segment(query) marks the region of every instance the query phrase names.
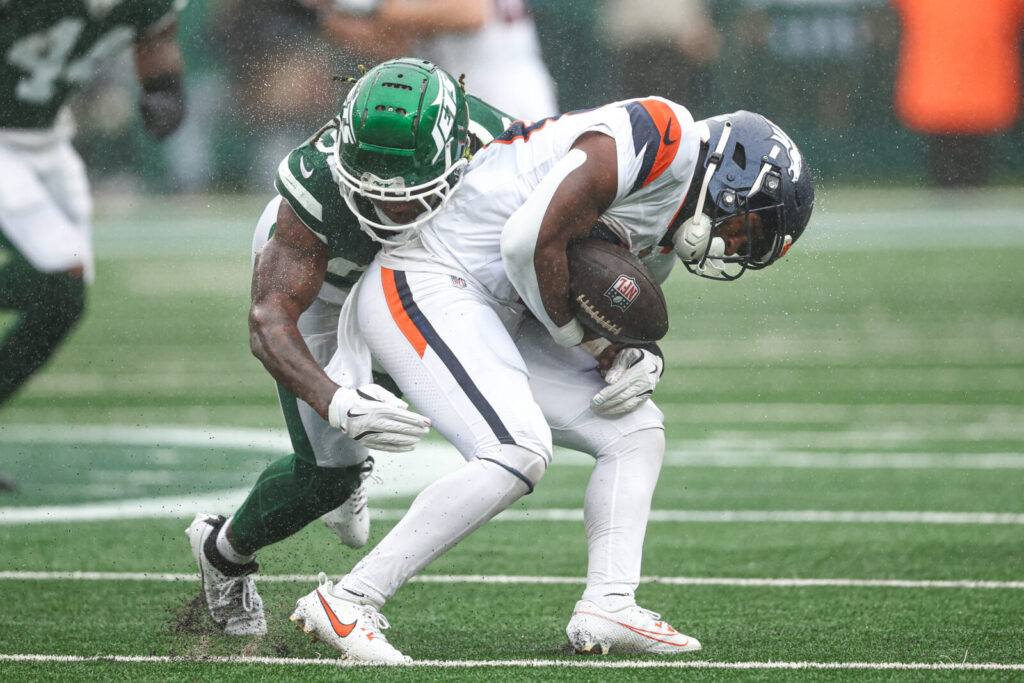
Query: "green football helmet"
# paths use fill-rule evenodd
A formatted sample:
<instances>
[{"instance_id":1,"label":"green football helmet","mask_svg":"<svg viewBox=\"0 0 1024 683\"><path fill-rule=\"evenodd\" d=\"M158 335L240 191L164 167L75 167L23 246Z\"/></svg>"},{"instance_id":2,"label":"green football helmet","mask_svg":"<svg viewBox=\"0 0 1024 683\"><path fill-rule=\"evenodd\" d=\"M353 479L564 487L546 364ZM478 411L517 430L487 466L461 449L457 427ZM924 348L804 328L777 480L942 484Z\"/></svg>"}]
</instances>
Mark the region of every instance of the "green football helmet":
<instances>
[{"instance_id":1,"label":"green football helmet","mask_svg":"<svg viewBox=\"0 0 1024 683\"><path fill-rule=\"evenodd\" d=\"M400 244L419 226L438 212L461 183L469 157L468 136L469 111L463 88L452 76L431 62L409 57L385 62L368 71L352 88L337 119L339 130L335 149L337 180L346 203L359 219L361 227L377 241L391 245Z\"/></svg>"}]
</instances>

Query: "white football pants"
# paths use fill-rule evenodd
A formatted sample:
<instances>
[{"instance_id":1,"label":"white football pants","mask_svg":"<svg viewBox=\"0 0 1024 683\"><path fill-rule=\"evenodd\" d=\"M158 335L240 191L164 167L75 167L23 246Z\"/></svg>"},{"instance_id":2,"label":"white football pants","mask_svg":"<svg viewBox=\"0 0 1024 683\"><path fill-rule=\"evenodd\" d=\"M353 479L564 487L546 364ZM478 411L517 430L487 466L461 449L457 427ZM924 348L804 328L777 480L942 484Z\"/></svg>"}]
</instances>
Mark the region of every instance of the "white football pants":
<instances>
[{"instance_id":1,"label":"white football pants","mask_svg":"<svg viewBox=\"0 0 1024 683\"><path fill-rule=\"evenodd\" d=\"M373 264L362 280L356 308L359 328L375 358L395 380L415 409L431 418L432 425L470 461L463 468L438 480L422 492L402 521L341 581L341 588L368 598L379 606L416 573L486 521L533 488L551 457L552 443L587 452L598 458L585 505L591 563L588 578L596 593L633 593L639 581L640 553L652 496L663 453L662 414L651 401L625 416L604 419L589 411L590 400L605 384L596 371L596 362L584 350L559 347L538 322L521 316L501 317L489 298L464 279L445 274L393 270Z\"/></svg>"},{"instance_id":2,"label":"white football pants","mask_svg":"<svg viewBox=\"0 0 1024 683\"><path fill-rule=\"evenodd\" d=\"M70 143L70 131L57 126L51 130L29 131L0 130L0 230L33 267L45 274L83 268L85 281L91 283L94 278L94 261L90 226L92 203L84 164Z\"/></svg>"}]
</instances>

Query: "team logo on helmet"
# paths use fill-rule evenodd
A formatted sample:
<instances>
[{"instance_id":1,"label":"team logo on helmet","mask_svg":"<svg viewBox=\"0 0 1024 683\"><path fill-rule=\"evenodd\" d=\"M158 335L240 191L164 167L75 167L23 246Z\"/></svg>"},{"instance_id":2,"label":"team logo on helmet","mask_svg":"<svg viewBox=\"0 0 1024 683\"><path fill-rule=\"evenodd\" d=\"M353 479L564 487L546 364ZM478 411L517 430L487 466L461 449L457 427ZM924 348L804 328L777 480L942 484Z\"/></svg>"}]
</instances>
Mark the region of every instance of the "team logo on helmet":
<instances>
[{"instance_id":1,"label":"team logo on helmet","mask_svg":"<svg viewBox=\"0 0 1024 683\"><path fill-rule=\"evenodd\" d=\"M449 167L453 163L451 146L446 142L452 138L452 131L455 124L456 114L456 95L454 81L448 78L440 78L439 82L441 86L431 106L439 105L438 114L431 134L437 149L431 163L436 163L443 150L445 154L445 168Z\"/></svg>"},{"instance_id":2,"label":"team logo on helmet","mask_svg":"<svg viewBox=\"0 0 1024 683\"><path fill-rule=\"evenodd\" d=\"M611 305L624 311L629 307L638 296L640 291L635 279L625 275L619 275L617 279L608 289L604 295L608 298Z\"/></svg>"},{"instance_id":3,"label":"team logo on helmet","mask_svg":"<svg viewBox=\"0 0 1024 683\"><path fill-rule=\"evenodd\" d=\"M793 182L798 181L802 171L802 157L796 145L788 135L772 122L768 121L772 129L771 139L781 143L786 152L790 162L790 169ZM773 148L769 156L774 162L780 150L778 148Z\"/></svg>"}]
</instances>

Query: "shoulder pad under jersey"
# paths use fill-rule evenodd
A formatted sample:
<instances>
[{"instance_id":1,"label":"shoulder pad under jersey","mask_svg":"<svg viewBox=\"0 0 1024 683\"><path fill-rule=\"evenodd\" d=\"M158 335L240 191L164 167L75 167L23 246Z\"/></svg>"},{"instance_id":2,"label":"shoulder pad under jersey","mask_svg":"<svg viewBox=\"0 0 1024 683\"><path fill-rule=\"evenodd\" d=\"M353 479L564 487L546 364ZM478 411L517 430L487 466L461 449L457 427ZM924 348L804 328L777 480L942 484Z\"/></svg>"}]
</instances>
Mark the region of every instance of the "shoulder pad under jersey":
<instances>
[{"instance_id":1,"label":"shoulder pad under jersey","mask_svg":"<svg viewBox=\"0 0 1024 683\"><path fill-rule=\"evenodd\" d=\"M344 201L334 177L333 166L335 162L334 145L337 128L332 124L328 124L287 156L279 165L275 180L275 187L288 203L305 226L330 248L330 259L342 259L354 266L364 266L370 263L381 246L364 232Z\"/></svg>"},{"instance_id":2,"label":"shoulder pad under jersey","mask_svg":"<svg viewBox=\"0 0 1024 683\"><path fill-rule=\"evenodd\" d=\"M498 136L516 119L475 96L467 94L467 100L470 115L469 132L479 140L480 144L485 145Z\"/></svg>"}]
</instances>

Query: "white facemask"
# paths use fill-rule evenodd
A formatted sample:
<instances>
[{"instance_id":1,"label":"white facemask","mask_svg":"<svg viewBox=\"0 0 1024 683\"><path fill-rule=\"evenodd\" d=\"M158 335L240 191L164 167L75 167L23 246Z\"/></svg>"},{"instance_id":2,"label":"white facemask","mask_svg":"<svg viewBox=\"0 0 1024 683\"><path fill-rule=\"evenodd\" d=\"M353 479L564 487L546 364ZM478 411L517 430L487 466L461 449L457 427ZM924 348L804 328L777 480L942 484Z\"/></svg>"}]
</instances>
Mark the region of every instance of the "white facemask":
<instances>
[{"instance_id":1,"label":"white facemask","mask_svg":"<svg viewBox=\"0 0 1024 683\"><path fill-rule=\"evenodd\" d=\"M725 271L726 265L719 257L725 256L725 243L723 239L718 237L714 237L711 242L707 258L702 266L696 268L700 274L715 278L719 276Z\"/></svg>"}]
</instances>

